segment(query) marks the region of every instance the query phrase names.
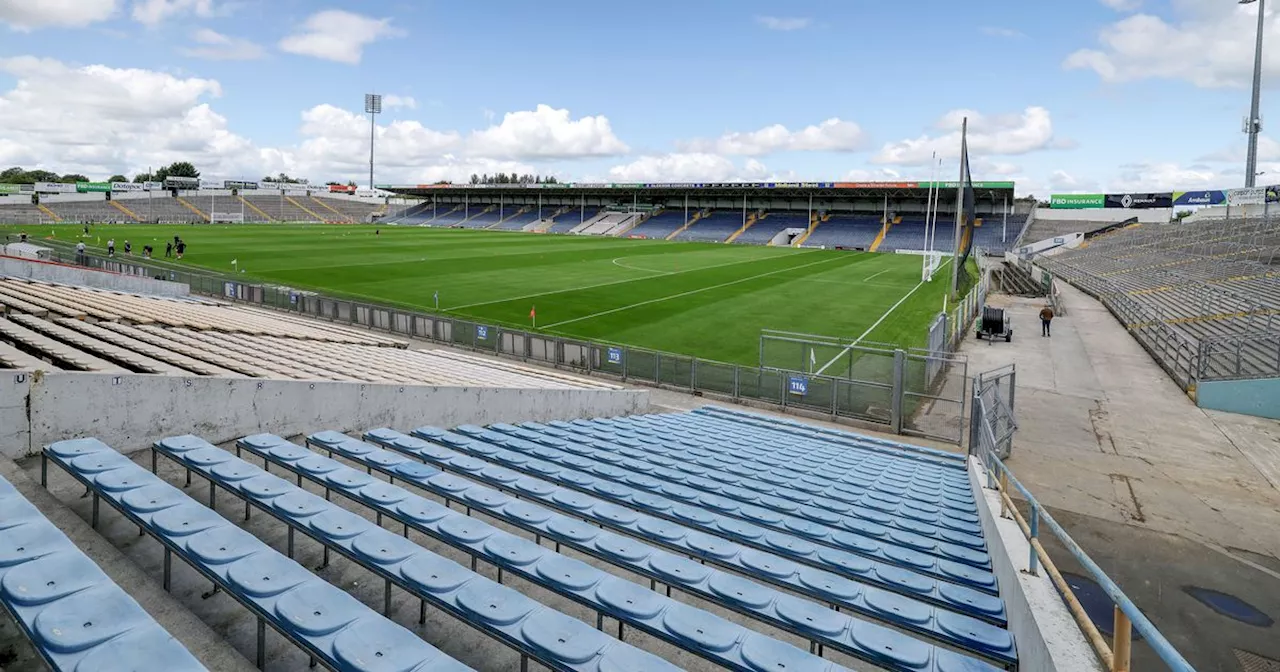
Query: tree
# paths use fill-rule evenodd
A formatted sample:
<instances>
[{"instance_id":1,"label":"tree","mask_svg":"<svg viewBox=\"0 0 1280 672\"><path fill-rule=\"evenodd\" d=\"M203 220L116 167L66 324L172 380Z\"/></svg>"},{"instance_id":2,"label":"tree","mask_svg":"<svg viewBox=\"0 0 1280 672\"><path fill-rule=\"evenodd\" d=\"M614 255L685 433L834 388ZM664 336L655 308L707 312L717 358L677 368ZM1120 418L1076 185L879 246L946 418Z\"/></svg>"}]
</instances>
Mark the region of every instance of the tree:
<instances>
[{"instance_id":1,"label":"tree","mask_svg":"<svg viewBox=\"0 0 1280 672\"><path fill-rule=\"evenodd\" d=\"M146 173L139 173L135 175L132 181L135 183L143 183L147 182L156 181L153 173L148 172Z\"/></svg>"},{"instance_id":2,"label":"tree","mask_svg":"<svg viewBox=\"0 0 1280 672\"><path fill-rule=\"evenodd\" d=\"M348 180L348 182L346 183L348 187L358 187L357 183L353 180Z\"/></svg>"},{"instance_id":3,"label":"tree","mask_svg":"<svg viewBox=\"0 0 1280 672\"><path fill-rule=\"evenodd\" d=\"M267 176L262 179L262 182L269 183L273 183L298 184L303 182L303 180L291 177L282 172L275 176Z\"/></svg>"},{"instance_id":4,"label":"tree","mask_svg":"<svg viewBox=\"0 0 1280 672\"><path fill-rule=\"evenodd\" d=\"M116 174L109 177L106 181L114 183L119 182L129 182L128 178L123 175Z\"/></svg>"},{"instance_id":5,"label":"tree","mask_svg":"<svg viewBox=\"0 0 1280 672\"><path fill-rule=\"evenodd\" d=\"M89 182L87 176L80 174L67 174L62 176L57 181L64 183Z\"/></svg>"},{"instance_id":6,"label":"tree","mask_svg":"<svg viewBox=\"0 0 1280 672\"><path fill-rule=\"evenodd\" d=\"M200 178L200 173L191 162L185 161L177 161L162 169L167 176L191 178Z\"/></svg>"}]
</instances>

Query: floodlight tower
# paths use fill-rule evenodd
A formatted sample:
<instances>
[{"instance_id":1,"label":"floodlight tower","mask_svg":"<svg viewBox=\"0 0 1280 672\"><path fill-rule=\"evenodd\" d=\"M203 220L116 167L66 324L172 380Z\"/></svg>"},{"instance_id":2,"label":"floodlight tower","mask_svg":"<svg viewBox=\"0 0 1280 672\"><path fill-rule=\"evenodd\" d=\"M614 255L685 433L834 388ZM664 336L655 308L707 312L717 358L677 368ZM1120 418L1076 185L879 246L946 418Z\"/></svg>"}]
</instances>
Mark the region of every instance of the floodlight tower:
<instances>
[{"instance_id":1,"label":"floodlight tower","mask_svg":"<svg viewBox=\"0 0 1280 672\"><path fill-rule=\"evenodd\" d=\"M372 191L374 187L374 151L375 125L376 115L382 113L382 96L379 94L365 94L365 112L370 115L370 156L369 179L369 187Z\"/></svg>"},{"instance_id":2,"label":"floodlight tower","mask_svg":"<svg viewBox=\"0 0 1280 672\"><path fill-rule=\"evenodd\" d=\"M1260 116L1260 95L1262 71L1263 38L1265 23L1265 0L1238 0L1241 5L1258 3L1258 17L1252 90L1251 112L1245 123L1244 131L1248 134L1248 148L1246 162L1246 187L1254 187L1256 183L1257 171L1257 149L1258 137L1262 124Z\"/></svg>"}]
</instances>

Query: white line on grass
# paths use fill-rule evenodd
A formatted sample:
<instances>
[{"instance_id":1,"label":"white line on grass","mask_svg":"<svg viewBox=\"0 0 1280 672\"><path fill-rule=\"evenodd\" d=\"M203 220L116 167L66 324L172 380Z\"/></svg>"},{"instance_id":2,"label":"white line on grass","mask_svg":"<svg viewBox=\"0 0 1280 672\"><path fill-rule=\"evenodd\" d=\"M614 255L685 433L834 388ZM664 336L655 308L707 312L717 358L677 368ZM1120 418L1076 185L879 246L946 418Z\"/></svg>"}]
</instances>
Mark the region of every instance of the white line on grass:
<instances>
[{"instance_id":1,"label":"white line on grass","mask_svg":"<svg viewBox=\"0 0 1280 672\"><path fill-rule=\"evenodd\" d=\"M814 373L813 375L820 375L828 368L842 357L865 338L875 329L895 310L927 282L923 280L902 297L892 306L870 327L854 341L838 354ZM938 271L945 267L949 261L940 266Z\"/></svg>"},{"instance_id":2,"label":"white line on grass","mask_svg":"<svg viewBox=\"0 0 1280 672\"><path fill-rule=\"evenodd\" d=\"M885 269L878 272L864 279L863 282L867 282L893 269Z\"/></svg>"},{"instance_id":3,"label":"white line on grass","mask_svg":"<svg viewBox=\"0 0 1280 672\"><path fill-rule=\"evenodd\" d=\"M654 269L649 269L622 263L619 261L630 257L619 257L612 260L613 264L622 268L644 272L663 274L669 273L669 271L662 271Z\"/></svg>"},{"instance_id":4,"label":"white line on grass","mask_svg":"<svg viewBox=\"0 0 1280 672\"><path fill-rule=\"evenodd\" d=\"M763 273L711 286L695 289L664 297L649 300L551 324L543 328L550 329L567 324L573 323L631 309L642 306L652 304L737 284L751 280L787 272L795 271L811 266L840 259L844 257L834 257L797 266Z\"/></svg>"},{"instance_id":5,"label":"white line on grass","mask_svg":"<svg viewBox=\"0 0 1280 672\"><path fill-rule=\"evenodd\" d=\"M736 264L747 263L769 259L775 259L786 255L779 254L765 257L757 257L679 271L663 272L657 275L639 279L633 278L607 282L584 286L574 287L494 300L448 307L446 311L456 311L476 307L518 300L534 298L547 295L584 290L673 275L712 269Z\"/></svg>"}]
</instances>

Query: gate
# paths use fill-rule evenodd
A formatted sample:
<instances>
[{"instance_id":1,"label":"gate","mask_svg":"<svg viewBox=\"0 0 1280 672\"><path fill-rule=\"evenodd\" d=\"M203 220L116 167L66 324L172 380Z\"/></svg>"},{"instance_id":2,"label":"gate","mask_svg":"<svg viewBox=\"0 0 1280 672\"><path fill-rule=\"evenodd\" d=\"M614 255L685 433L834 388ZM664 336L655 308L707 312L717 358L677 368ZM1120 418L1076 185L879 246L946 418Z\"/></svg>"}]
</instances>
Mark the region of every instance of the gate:
<instances>
[{"instance_id":1,"label":"gate","mask_svg":"<svg viewBox=\"0 0 1280 672\"><path fill-rule=\"evenodd\" d=\"M1017 429L1016 418L1014 412L1016 373L1015 365L1011 365L980 374L973 379L970 425L970 438L969 451L980 456L993 454L1001 460L1008 459L1011 453L1013 437Z\"/></svg>"}]
</instances>

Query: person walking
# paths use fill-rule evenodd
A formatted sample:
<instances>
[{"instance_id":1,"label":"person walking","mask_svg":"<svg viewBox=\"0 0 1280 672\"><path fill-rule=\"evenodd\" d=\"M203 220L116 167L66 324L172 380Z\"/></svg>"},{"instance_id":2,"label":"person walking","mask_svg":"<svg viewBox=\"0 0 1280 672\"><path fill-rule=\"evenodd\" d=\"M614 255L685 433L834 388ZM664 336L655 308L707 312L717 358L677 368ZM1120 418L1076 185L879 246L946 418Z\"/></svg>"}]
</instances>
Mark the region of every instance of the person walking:
<instances>
[{"instance_id":1,"label":"person walking","mask_svg":"<svg viewBox=\"0 0 1280 672\"><path fill-rule=\"evenodd\" d=\"M173 249L173 243L166 242L165 258L169 258L172 257Z\"/></svg>"},{"instance_id":2,"label":"person walking","mask_svg":"<svg viewBox=\"0 0 1280 672\"><path fill-rule=\"evenodd\" d=\"M77 264L82 266L86 264L86 260L85 245L83 241L79 241L76 246L76 254Z\"/></svg>"},{"instance_id":3,"label":"person walking","mask_svg":"<svg viewBox=\"0 0 1280 672\"><path fill-rule=\"evenodd\" d=\"M1047 305L1040 311L1039 316L1042 322L1042 337L1050 337L1051 333L1050 329L1052 320L1055 316L1054 312L1050 306Z\"/></svg>"},{"instance_id":4,"label":"person walking","mask_svg":"<svg viewBox=\"0 0 1280 672\"><path fill-rule=\"evenodd\" d=\"M107 249L109 257L114 257L115 253L115 243L114 238L110 238L107 242Z\"/></svg>"}]
</instances>

